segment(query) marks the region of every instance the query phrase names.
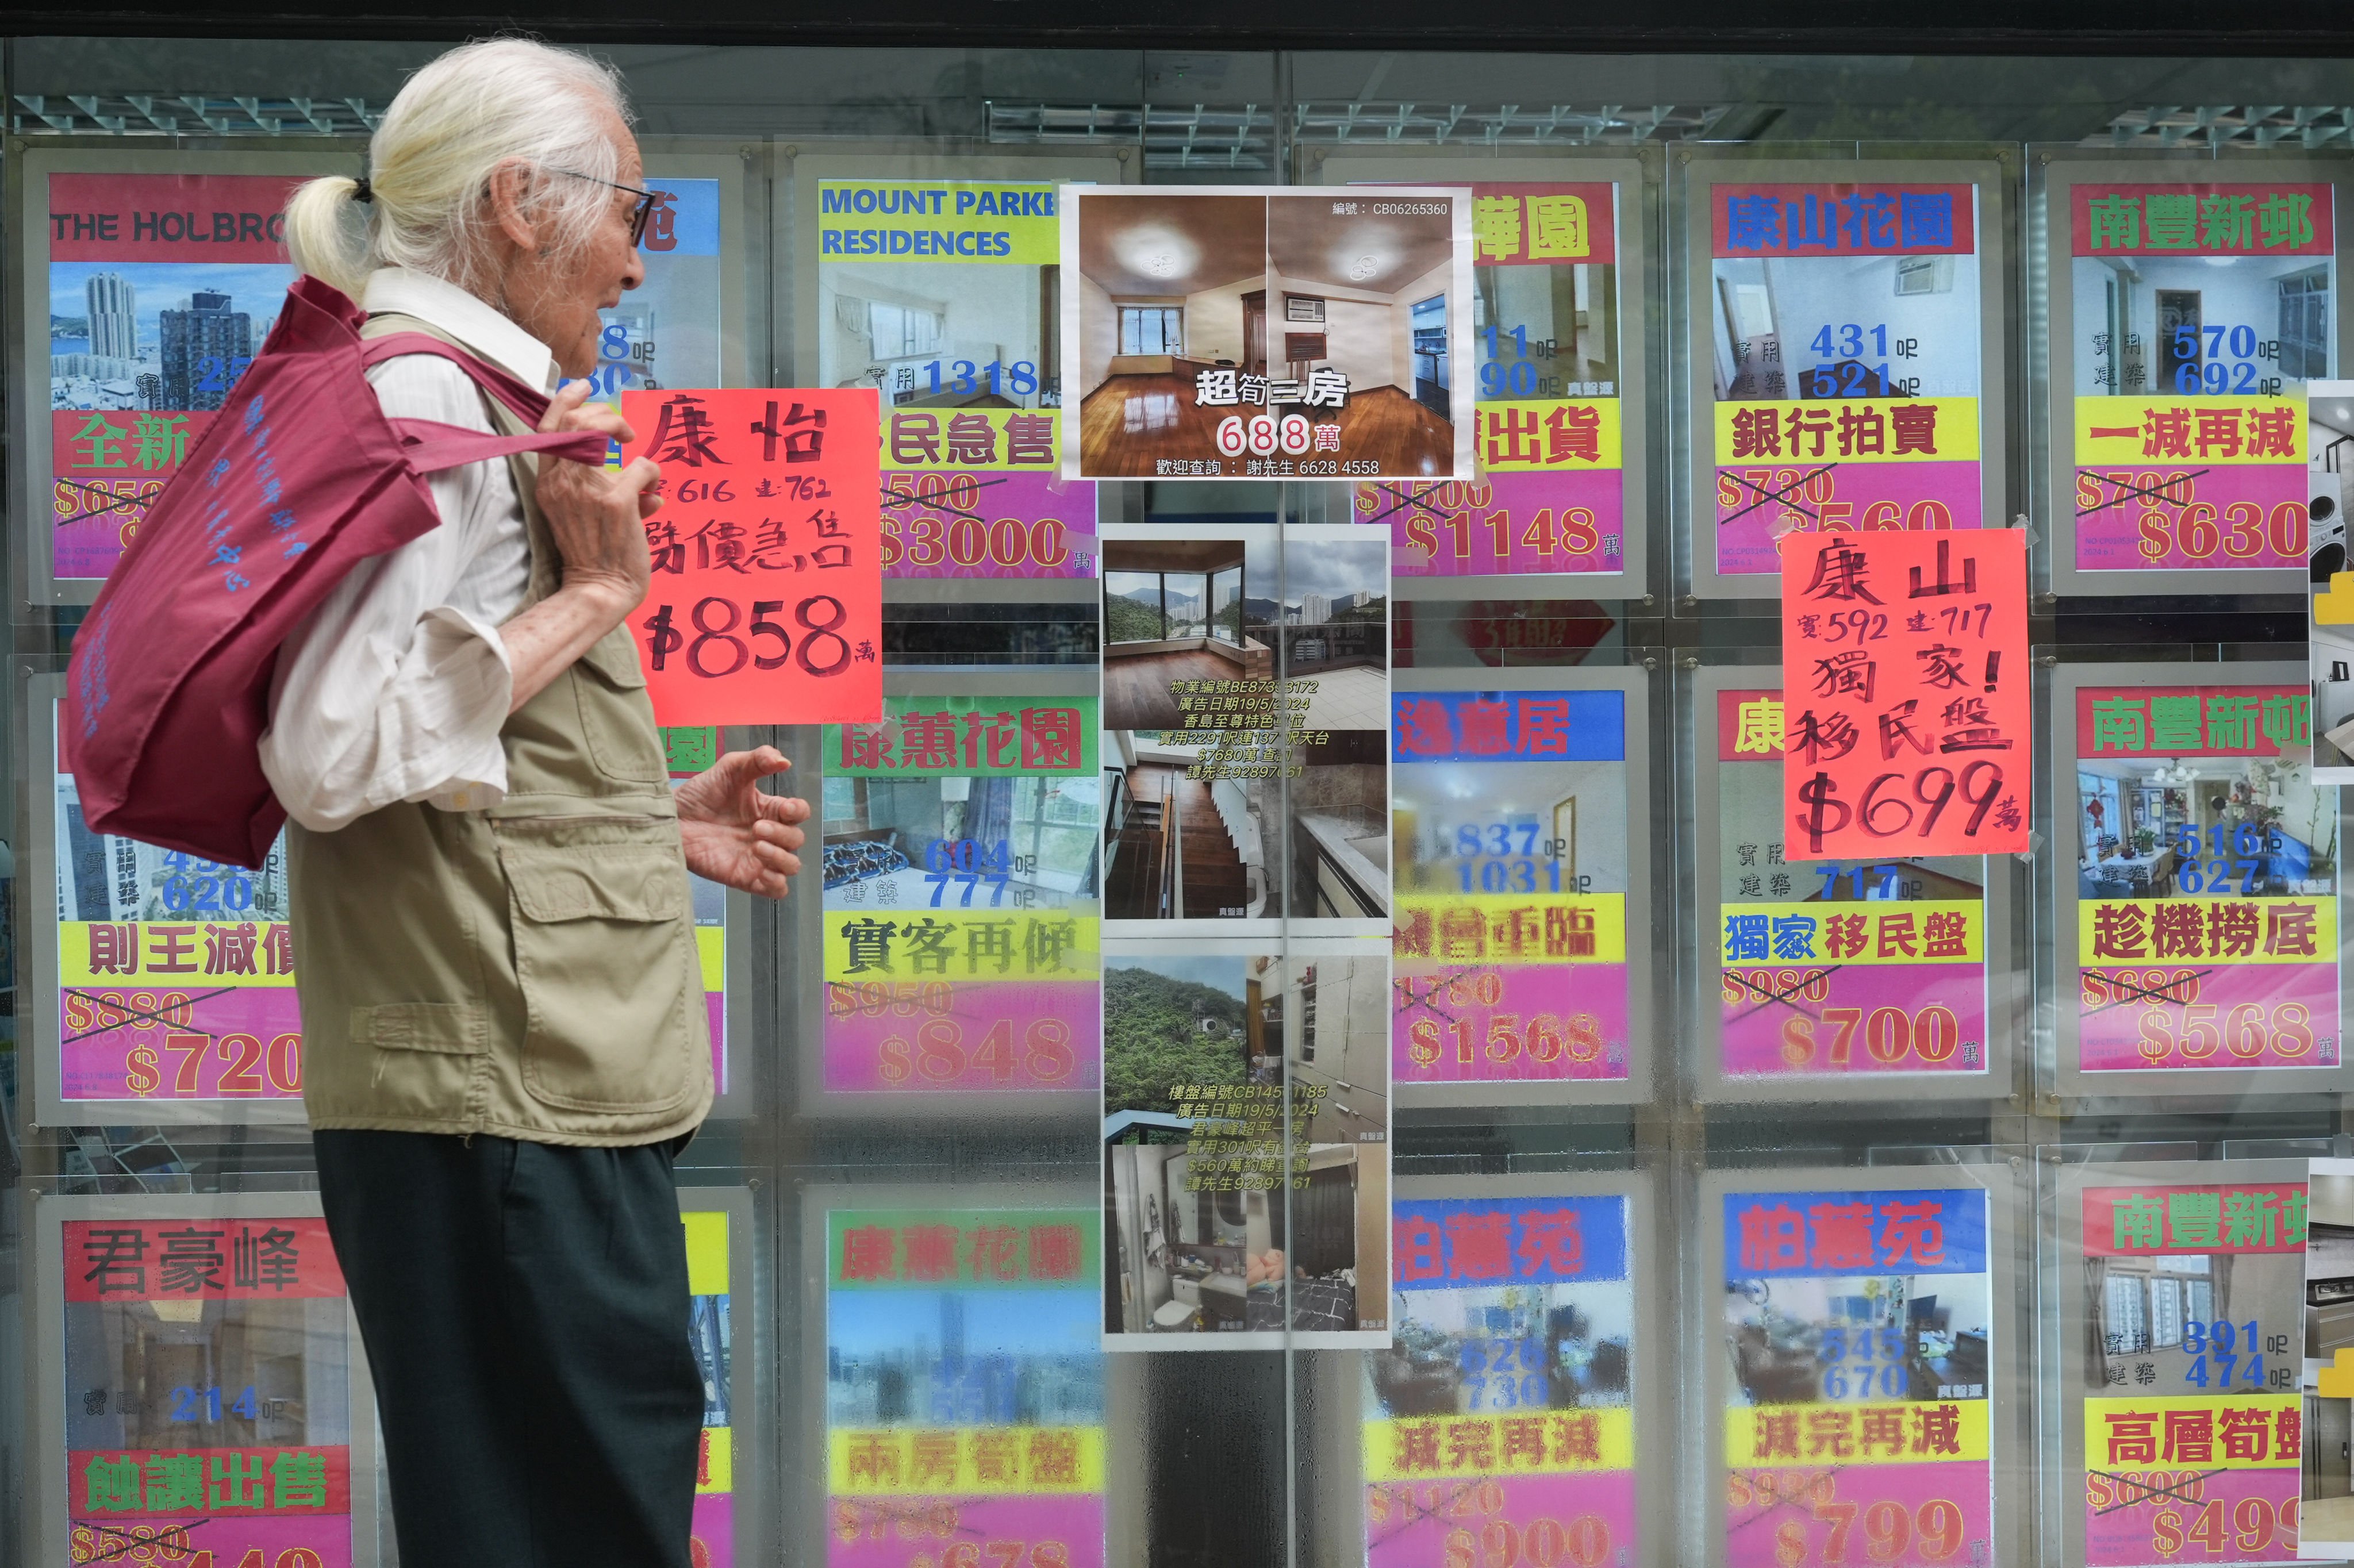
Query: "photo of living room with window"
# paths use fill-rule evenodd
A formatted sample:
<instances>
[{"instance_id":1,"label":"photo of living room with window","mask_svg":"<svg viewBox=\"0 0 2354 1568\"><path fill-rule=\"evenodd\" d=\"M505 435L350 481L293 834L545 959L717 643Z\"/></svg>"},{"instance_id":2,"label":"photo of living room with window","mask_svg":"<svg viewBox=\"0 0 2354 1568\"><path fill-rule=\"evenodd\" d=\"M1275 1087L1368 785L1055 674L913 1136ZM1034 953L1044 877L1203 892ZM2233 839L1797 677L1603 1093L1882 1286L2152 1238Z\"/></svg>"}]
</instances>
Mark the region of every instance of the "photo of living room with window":
<instances>
[{"instance_id":1,"label":"photo of living room with window","mask_svg":"<svg viewBox=\"0 0 2354 1568\"><path fill-rule=\"evenodd\" d=\"M1073 191L1077 219L1070 376L1080 397L1080 477L1249 477L1274 471L1356 477L1448 478L1457 471L1452 340L1458 327L1453 204L1443 193L1417 202L1161 190L1150 192ZM1219 427L1230 418L1299 417L1291 445L1220 444ZM1306 459L1326 466L1267 471L1266 461Z\"/></svg>"}]
</instances>

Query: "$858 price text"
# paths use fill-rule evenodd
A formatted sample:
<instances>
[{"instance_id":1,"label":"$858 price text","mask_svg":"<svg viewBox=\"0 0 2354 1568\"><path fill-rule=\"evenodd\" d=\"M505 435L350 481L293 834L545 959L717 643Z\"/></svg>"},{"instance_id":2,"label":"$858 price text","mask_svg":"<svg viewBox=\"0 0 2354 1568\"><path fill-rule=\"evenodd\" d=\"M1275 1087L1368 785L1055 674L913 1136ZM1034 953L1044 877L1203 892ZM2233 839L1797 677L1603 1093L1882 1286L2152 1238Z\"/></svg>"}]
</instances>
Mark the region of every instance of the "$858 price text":
<instances>
[{"instance_id":1,"label":"$858 price text","mask_svg":"<svg viewBox=\"0 0 2354 1568\"><path fill-rule=\"evenodd\" d=\"M831 594L804 597L792 609L792 619L801 632L798 640L787 625L770 618L785 610L787 600L752 600L747 623L745 604L717 595L698 599L686 613L684 626L673 603L661 603L642 623L651 670L663 673L669 659L683 652L686 668L696 677L712 680L731 676L748 666L766 672L793 663L813 678L840 675L853 662L852 645L838 630L849 619L845 606ZM754 644L766 639L774 652L758 652Z\"/></svg>"}]
</instances>

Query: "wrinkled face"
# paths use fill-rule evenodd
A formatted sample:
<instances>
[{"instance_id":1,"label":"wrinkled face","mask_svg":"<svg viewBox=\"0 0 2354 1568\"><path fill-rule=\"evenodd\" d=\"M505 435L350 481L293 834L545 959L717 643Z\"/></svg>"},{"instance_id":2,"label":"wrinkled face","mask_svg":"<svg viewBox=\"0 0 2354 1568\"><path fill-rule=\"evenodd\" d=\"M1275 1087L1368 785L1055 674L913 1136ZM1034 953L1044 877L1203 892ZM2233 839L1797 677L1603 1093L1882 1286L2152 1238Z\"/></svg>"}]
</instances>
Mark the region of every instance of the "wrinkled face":
<instances>
[{"instance_id":1,"label":"wrinkled face","mask_svg":"<svg viewBox=\"0 0 2354 1568\"><path fill-rule=\"evenodd\" d=\"M504 281L504 301L514 320L549 348L565 377L582 377L593 371L601 323L599 311L618 304L623 291L640 286L645 276L642 260L631 239L632 217L641 197L630 190L610 189L590 241L568 253L544 252L535 246L518 249ZM620 151L616 184L642 187L642 163L635 140L619 116L600 106L597 111L604 129ZM554 172L546 177L558 182L577 177Z\"/></svg>"}]
</instances>

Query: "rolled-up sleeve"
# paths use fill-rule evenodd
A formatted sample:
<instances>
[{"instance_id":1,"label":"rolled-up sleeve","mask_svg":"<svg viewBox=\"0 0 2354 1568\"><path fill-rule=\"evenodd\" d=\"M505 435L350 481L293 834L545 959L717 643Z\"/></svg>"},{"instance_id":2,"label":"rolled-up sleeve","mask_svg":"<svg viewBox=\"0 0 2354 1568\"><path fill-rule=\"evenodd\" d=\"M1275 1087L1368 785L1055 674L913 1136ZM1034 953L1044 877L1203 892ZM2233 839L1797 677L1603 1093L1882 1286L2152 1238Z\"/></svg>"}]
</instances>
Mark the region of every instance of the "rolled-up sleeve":
<instances>
[{"instance_id":1,"label":"rolled-up sleeve","mask_svg":"<svg viewBox=\"0 0 2354 1568\"><path fill-rule=\"evenodd\" d=\"M353 571L281 648L270 728L260 743L260 763L291 818L313 831L332 831L397 801L421 801L448 810L477 810L499 803L506 787L506 767L500 736L512 703L511 668L497 627L521 607L530 564L521 506L504 461L492 461L449 471L429 480L441 525ZM429 356L389 361L371 376L386 414L490 430L478 391L456 366Z\"/></svg>"}]
</instances>

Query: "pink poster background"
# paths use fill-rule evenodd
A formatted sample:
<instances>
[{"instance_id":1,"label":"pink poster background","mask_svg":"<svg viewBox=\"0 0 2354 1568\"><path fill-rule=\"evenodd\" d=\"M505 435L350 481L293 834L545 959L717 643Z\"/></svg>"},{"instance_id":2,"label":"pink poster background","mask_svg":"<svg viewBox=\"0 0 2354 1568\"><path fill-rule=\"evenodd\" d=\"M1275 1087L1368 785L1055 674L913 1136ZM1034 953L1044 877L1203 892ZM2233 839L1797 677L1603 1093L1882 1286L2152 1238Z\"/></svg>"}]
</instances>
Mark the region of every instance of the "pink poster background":
<instances>
[{"instance_id":1,"label":"pink poster background","mask_svg":"<svg viewBox=\"0 0 2354 1568\"><path fill-rule=\"evenodd\" d=\"M690 1568L734 1568L732 1495L725 1493L698 1494L694 1500L690 1543Z\"/></svg>"},{"instance_id":2,"label":"pink poster background","mask_svg":"<svg viewBox=\"0 0 2354 1568\"><path fill-rule=\"evenodd\" d=\"M99 1545L90 1552L77 1539L69 1548L71 1563L111 1563L140 1567L174 1562L163 1550L140 1545L175 1529L184 1529L191 1555L176 1560L187 1568L201 1561L197 1554L210 1552L216 1568L236 1568L248 1554L258 1551L263 1563L275 1565L282 1553L302 1547L316 1554L322 1568L352 1568L351 1521L348 1514L302 1516L200 1516L129 1520L74 1517L74 1535L87 1529L98 1532Z\"/></svg>"},{"instance_id":3,"label":"pink poster background","mask_svg":"<svg viewBox=\"0 0 2354 1568\"><path fill-rule=\"evenodd\" d=\"M1036 1548L1049 1542L1064 1547L1068 1568L1104 1568L1104 1504L1099 1495L1041 1493L960 1499L899 1494L832 1499L827 1568L947 1568L970 1563L971 1568L1064 1568L1051 1554L1042 1559ZM955 1510L955 1530L947 1535L936 1533L935 1512L943 1502ZM842 1540L844 1510L864 1525L854 1542ZM1024 1551L1010 1560L995 1542L1020 1542Z\"/></svg>"},{"instance_id":4,"label":"pink poster background","mask_svg":"<svg viewBox=\"0 0 2354 1568\"><path fill-rule=\"evenodd\" d=\"M2205 466L2194 460L2175 459L2147 472L2116 465L2077 467L2078 483L2068 503L2075 511L2075 564L2079 569L2243 570L2306 567L2306 553L2282 554L2274 549L2269 528L2271 509L2283 502L2305 502L2308 471L2297 464L2246 464ZM2211 554L2202 558L2182 553L2179 524L2184 507L2170 501L2131 494L2132 488L2151 488L2172 474L2191 474L2191 502L2208 504L2218 542ZM2240 502L2252 503L2263 508L2264 517L2253 521L2262 538L2254 553L2243 556L2226 555L2222 543L2232 538L2232 527L2224 515L2227 505ZM2164 514L2165 553L2154 558L2142 553L2141 517L2152 511ZM2126 490L2101 478L2095 487L2086 476L2131 472ZM2087 512L2083 493L2096 487L2099 503L2125 498Z\"/></svg>"},{"instance_id":5,"label":"pink poster background","mask_svg":"<svg viewBox=\"0 0 2354 1568\"><path fill-rule=\"evenodd\" d=\"M2229 1469L2202 1474L2194 1469L2114 1472L2137 1477L2168 1493L2127 1505L2085 1502L2085 1563L2093 1568L2140 1568L2147 1564L2182 1561L2211 1563L2275 1563L2296 1556L2296 1511L2301 1489L2300 1471L2295 1467L2264 1469ZM2205 1506L2221 1500L2223 1548L2220 1555L2187 1535ZM2232 1516L2243 1499L2264 1499L2272 1507L2272 1528L2264 1532L2254 1517L2243 1531ZM2158 1514L2169 1510L2176 1515L2171 1532L2183 1538L2168 1551L2156 1539ZM2262 1545L2243 1548L2241 1539L2254 1540L2261 1534L2269 1537ZM2115 1493L2131 1495L2114 1479L2107 1483Z\"/></svg>"},{"instance_id":6,"label":"pink poster background","mask_svg":"<svg viewBox=\"0 0 2354 1568\"><path fill-rule=\"evenodd\" d=\"M1434 1568L1446 1563L1617 1563L1638 1562L1635 1478L1629 1470L1550 1475L1518 1475L1384 1484L1390 1497L1388 1518L1377 1523L1369 1509L1367 1520L1367 1568ZM1575 1556L1551 1530L1540 1530L1532 1544L1530 1532L1542 1520L1553 1520L1566 1535L1584 1519L1598 1521L1608 1533L1601 1556ZM1492 1514L1477 1511L1479 1492L1491 1484L1503 1494L1503 1507ZM1430 1497L1439 1500L1439 1507L1415 1506ZM1460 1539L1458 1534L1473 1543L1467 1552Z\"/></svg>"},{"instance_id":7,"label":"pink poster background","mask_svg":"<svg viewBox=\"0 0 2354 1568\"><path fill-rule=\"evenodd\" d=\"M1099 1086L1101 1065L1100 991L1087 981L952 981L949 1010L938 1016L918 1010L843 1016L834 1012L834 988L828 987L824 1029L824 1085L827 1089L849 1092L949 1089L1002 1091L1044 1090L1093 1091ZM955 1026L955 1047L967 1058L961 1072L935 1078L920 1069L923 1027L936 1021ZM1059 1076L1049 1072L1044 1054L1034 1065L1024 1032L1039 1020L1059 1020L1067 1032L1062 1043L1070 1065ZM1002 1080L989 1065L975 1065L970 1058L981 1049L989 1033L1001 1020L1010 1022L1013 1072ZM898 1083L886 1076L885 1043L896 1037L905 1042L909 1074Z\"/></svg>"},{"instance_id":8,"label":"pink poster background","mask_svg":"<svg viewBox=\"0 0 2354 1568\"><path fill-rule=\"evenodd\" d=\"M1756 1500L1727 1510L1726 1568L1812 1568L1867 1563L1891 1568L1926 1568L1996 1562L1990 1534L1990 1467L1987 1461L1948 1461L1925 1464L1846 1465L1810 1472L1803 1469L1743 1470L1740 1475L1751 1481L1773 1474L1788 1489L1769 1504ZM1941 1534L1924 1535L1919 1527L1924 1510L1932 1500L1943 1500L1959 1509L1964 1525L1961 1542L1951 1554L1943 1554ZM1898 1533L1891 1513L1882 1513L1881 1549L1874 1552L1870 1526L1875 1503L1890 1502L1903 1511L1903 1550L1888 1550ZM1825 1518L1819 1511L1827 1504L1843 1516L1849 1504L1856 1508L1838 1556L1830 1553L1837 1516Z\"/></svg>"},{"instance_id":9,"label":"pink poster background","mask_svg":"<svg viewBox=\"0 0 2354 1568\"><path fill-rule=\"evenodd\" d=\"M1848 506L1850 525L1859 527L1872 503L1888 500L1907 514L1914 503L1934 500L1947 507L1955 529L1982 526L1980 463L1977 461L1881 463L1799 459L1719 465L1718 475L1731 475L1743 494L1740 503L1727 507L1716 492L1717 570L1723 575L1776 574L1780 570L1774 533L1785 511L1797 510L1807 532L1821 526L1806 513L1820 514L1825 504ZM1828 503L1809 499L1803 485L1792 487L1796 477L1828 467L1834 487ZM1778 477L1765 482L1768 494L1789 489L1789 501L1765 501L1743 481L1745 473L1770 467Z\"/></svg>"},{"instance_id":10,"label":"pink poster background","mask_svg":"<svg viewBox=\"0 0 2354 1568\"><path fill-rule=\"evenodd\" d=\"M162 1000L174 993L192 998L186 1026L134 1020L109 1028L106 1014L94 1023L77 1027L64 1012L68 997L60 995L60 1095L63 1099L292 1099L300 1097L270 1083L266 1050L277 1036L302 1031L297 995L292 987L239 987L207 997L202 976L168 991L157 986L117 989L74 988L74 993L99 1004L116 1002L125 1011L160 1012ZM238 1033L252 1035L264 1046L264 1056L250 1066L261 1085L259 1093L221 1094L218 1085L223 1074L239 1065L239 1050L224 1059L216 1048L220 1038ZM174 1087L184 1056L164 1050L165 1033L205 1033L213 1036L200 1058L196 1094L183 1096ZM130 1056L138 1047L152 1052L158 1083L143 1097L129 1084Z\"/></svg>"},{"instance_id":11,"label":"pink poster background","mask_svg":"<svg viewBox=\"0 0 2354 1568\"><path fill-rule=\"evenodd\" d=\"M299 1100L299 1086L291 1093L270 1081L267 1049L277 1036L302 1032L297 992L291 988L240 987L192 1002L186 1026L133 1021L111 1027L104 1019L79 1029L66 1019L66 997L60 995L59 1094L64 1100L155 1099ZM254 1036L264 1045L264 1056L250 1066L261 1082L259 1093L222 1094L221 1075L239 1066L241 1049L224 1059L217 1049L218 1039L239 1033ZM200 1060L195 1094L180 1095L175 1086L183 1057L163 1048L166 1033L196 1033L213 1036ZM706 996L716 1085L722 1093L726 1089L725 993L708 992ZM156 1012L166 991L154 989L74 988L95 1003L116 1002L131 1012L133 996L148 999L135 1005L139 1011ZM142 1097L130 1085L130 1055L140 1048L154 1052L157 1085ZM180 989L192 999L202 994L202 983Z\"/></svg>"},{"instance_id":12,"label":"pink poster background","mask_svg":"<svg viewBox=\"0 0 2354 1568\"><path fill-rule=\"evenodd\" d=\"M1469 1000L1479 969L1400 961L1393 973L1393 1080L1396 1084L1625 1079L1628 1075L1629 1011L1628 968L1623 964L1494 966L1490 971L1502 982L1501 999L1491 1008ZM1565 1046L1569 1019L1579 1012L1593 1017L1602 1045L1590 1060L1576 1061L1565 1048L1551 1064L1532 1060L1527 1048L1527 1031L1533 1018L1549 1013L1560 1022ZM1490 1061L1486 1050L1491 1016L1516 1014L1522 1047L1511 1061ZM1437 1029L1439 1058L1426 1066L1414 1060L1416 1023L1433 1023ZM1475 1060L1460 1062L1456 1022L1469 1022Z\"/></svg>"},{"instance_id":13,"label":"pink poster background","mask_svg":"<svg viewBox=\"0 0 2354 1568\"><path fill-rule=\"evenodd\" d=\"M1359 486L1357 517L1365 521L1381 514L1393 537L1393 576L1404 577L1441 577L1508 573L1615 573L1624 568L1624 484L1622 469L1554 472L1511 471L1484 474L1475 485L1391 484ZM1597 540L1593 551L1565 554L1561 545L1562 512L1572 507L1590 511ZM1540 510L1553 511L1550 530L1555 546L1549 556L1522 542ZM1440 507L1444 494L1476 493L1480 484L1492 492L1487 506ZM1500 512L1509 514L1508 553L1498 555L1490 517ZM1468 556L1456 556L1456 534L1445 519L1458 514L1465 517L1464 542ZM1407 493L1426 497L1428 504L1405 504Z\"/></svg>"},{"instance_id":14,"label":"pink poster background","mask_svg":"<svg viewBox=\"0 0 2354 1568\"><path fill-rule=\"evenodd\" d=\"M1769 988L1766 997L1748 991L1741 1001L1721 1001L1723 1021L1723 1071L1729 1075L1831 1077L1871 1073L1983 1073L1988 1059L1985 967L1972 963L1906 965L1738 968L1758 986ZM1935 1003L1953 1012L1959 1029L1954 1051L1942 1062L1925 1061L1914 1052L1885 1065L1872 1056L1866 1041L1871 1012L1890 1006L1915 1016ZM1797 1066L1786 1061L1782 1052L1785 1021L1803 1016L1815 1021L1812 1059ZM1859 1008L1864 1011L1849 1043L1847 1063L1837 1066L1829 1060L1837 1032L1822 1016L1828 1008ZM1819 1002L1792 988L1796 978L1828 968L1828 995ZM1787 1001L1769 1001L1766 997L1790 991Z\"/></svg>"},{"instance_id":15,"label":"pink poster background","mask_svg":"<svg viewBox=\"0 0 2354 1568\"><path fill-rule=\"evenodd\" d=\"M2137 976L2135 984L2143 991L2164 993L2158 977L2196 972L2197 1005L2216 1009L2208 1022L2223 1041L2202 1058L2190 1057L2181 1048L2187 1023L2185 1006L2173 1001L2155 1006L2138 999L2086 1007L2081 981L2077 989L2079 1065L2084 1071L2201 1070L2238 1067L2332 1067L2341 1061L2338 976L2334 965L2229 965L2179 959L2170 965L2130 966L2121 971ZM2271 1015L2281 1004L2302 1003L2315 1044L2299 1055L2284 1055L2270 1047L2277 1024ZM2231 1050L2232 1009L2251 1004L2266 1009L2266 1049L2252 1058ZM2157 1010L2168 1015L2168 1028L2158 1039L2171 1037L2175 1044L2155 1062L2141 1054L2143 1014ZM2121 972L2116 967L2105 966L2085 971L2107 977Z\"/></svg>"},{"instance_id":16,"label":"pink poster background","mask_svg":"<svg viewBox=\"0 0 2354 1568\"><path fill-rule=\"evenodd\" d=\"M1064 482L1048 473L976 470L971 475L980 487L970 507L954 508L943 493L933 504L893 503L893 492L927 496L926 480L947 475L928 471L904 475L911 482L885 492L881 514L886 535L896 524L901 556L884 570L887 579L1091 578L1096 576L1096 494L1092 482ZM1010 564L991 555L990 530L1003 518L1022 524L1022 561ZM1033 558L1035 544L1053 545L1030 525L1050 517L1063 524L1060 563L1042 567ZM997 530L1002 553L1011 555L1013 540L1011 530Z\"/></svg>"}]
</instances>

